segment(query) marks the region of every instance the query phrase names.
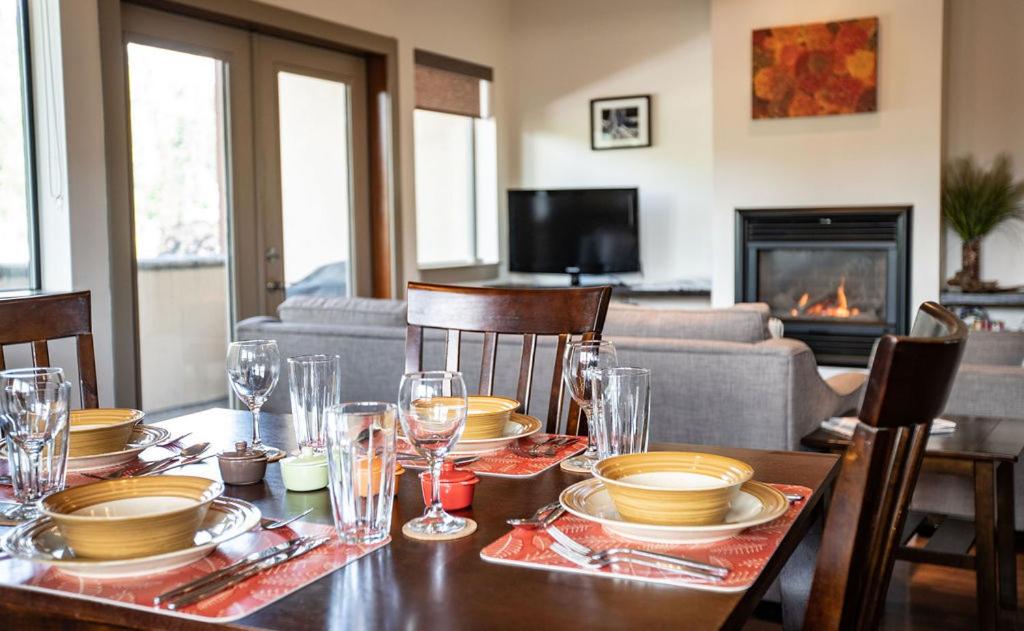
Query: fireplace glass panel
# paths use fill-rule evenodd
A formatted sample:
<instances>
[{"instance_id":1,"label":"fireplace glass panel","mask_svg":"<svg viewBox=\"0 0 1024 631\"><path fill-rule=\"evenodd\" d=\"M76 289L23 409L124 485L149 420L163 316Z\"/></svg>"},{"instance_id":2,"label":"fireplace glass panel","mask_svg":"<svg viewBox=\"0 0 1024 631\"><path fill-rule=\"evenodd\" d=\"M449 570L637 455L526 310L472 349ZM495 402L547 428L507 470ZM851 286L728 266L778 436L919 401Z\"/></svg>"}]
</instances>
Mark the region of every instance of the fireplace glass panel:
<instances>
[{"instance_id":1,"label":"fireplace glass panel","mask_svg":"<svg viewBox=\"0 0 1024 631\"><path fill-rule=\"evenodd\" d=\"M758 299L769 304L774 315L791 320L827 321L846 321L864 323L885 323L887 308L888 251L883 249L808 248L778 248L759 250L758 255Z\"/></svg>"}]
</instances>

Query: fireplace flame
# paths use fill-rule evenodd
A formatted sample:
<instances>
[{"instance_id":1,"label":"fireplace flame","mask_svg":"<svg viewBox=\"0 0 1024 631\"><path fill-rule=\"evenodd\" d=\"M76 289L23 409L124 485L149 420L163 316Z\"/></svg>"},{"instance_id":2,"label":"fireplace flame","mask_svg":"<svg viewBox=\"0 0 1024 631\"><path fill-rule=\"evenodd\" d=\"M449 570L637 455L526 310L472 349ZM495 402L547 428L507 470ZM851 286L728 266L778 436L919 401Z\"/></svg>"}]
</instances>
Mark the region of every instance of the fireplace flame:
<instances>
[{"instance_id":1,"label":"fireplace flame","mask_svg":"<svg viewBox=\"0 0 1024 631\"><path fill-rule=\"evenodd\" d=\"M790 315L794 317L803 316L844 318L854 317L860 314L860 309L856 307L849 307L848 300L845 289L845 275L840 280L835 292L817 300L812 301L808 292L802 294L795 307L790 310Z\"/></svg>"}]
</instances>

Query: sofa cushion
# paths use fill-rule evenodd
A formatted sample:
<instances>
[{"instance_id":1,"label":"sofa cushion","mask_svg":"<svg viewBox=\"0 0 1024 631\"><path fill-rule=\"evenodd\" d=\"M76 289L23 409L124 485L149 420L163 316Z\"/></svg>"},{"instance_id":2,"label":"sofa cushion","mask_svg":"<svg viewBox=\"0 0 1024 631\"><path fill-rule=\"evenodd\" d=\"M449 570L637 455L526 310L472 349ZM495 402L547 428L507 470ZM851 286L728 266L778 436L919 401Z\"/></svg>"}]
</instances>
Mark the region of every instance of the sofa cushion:
<instances>
[{"instance_id":1,"label":"sofa cushion","mask_svg":"<svg viewBox=\"0 0 1024 631\"><path fill-rule=\"evenodd\" d=\"M767 305L753 303L740 305L726 309L703 310L661 309L612 302L609 308L603 332L607 336L646 337L680 339L713 340L747 343L755 343L771 338L768 328L769 310Z\"/></svg>"},{"instance_id":2,"label":"sofa cushion","mask_svg":"<svg viewBox=\"0 0 1024 631\"><path fill-rule=\"evenodd\" d=\"M368 298L348 297L297 296L285 300L278 308L278 314L282 322L295 323L406 327L406 305L404 301Z\"/></svg>"},{"instance_id":3,"label":"sofa cushion","mask_svg":"<svg viewBox=\"0 0 1024 631\"><path fill-rule=\"evenodd\" d=\"M1007 366L1021 366L1024 362L1024 332L998 331L989 331L978 330L970 332L962 363Z\"/></svg>"}]
</instances>

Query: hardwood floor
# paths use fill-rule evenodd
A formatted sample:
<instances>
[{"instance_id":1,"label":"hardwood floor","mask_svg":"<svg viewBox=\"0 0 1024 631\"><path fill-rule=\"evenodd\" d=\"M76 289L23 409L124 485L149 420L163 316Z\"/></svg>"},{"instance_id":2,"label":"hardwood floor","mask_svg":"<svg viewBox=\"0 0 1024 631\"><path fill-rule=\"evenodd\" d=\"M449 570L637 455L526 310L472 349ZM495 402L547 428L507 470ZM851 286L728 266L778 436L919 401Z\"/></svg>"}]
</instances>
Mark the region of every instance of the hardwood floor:
<instances>
[{"instance_id":1,"label":"hardwood floor","mask_svg":"<svg viewBox=\"0 0 1024 631\"><path fill-rule=\"evenodd\" d=\"M887 631L954 629L976 629L975 575L973 571L897 561L886 604L885 614L881 628ZM1018 542L1017 567L1019 608L1024 601L1024 552ZM1006 628L1024 629L1024 610L1019 609L1015 612L1008 614L1004 624ZM763 620L752 620L745 628L754 631L778 630L782 628L780 624Z\"/></svg>"}]
</instances>

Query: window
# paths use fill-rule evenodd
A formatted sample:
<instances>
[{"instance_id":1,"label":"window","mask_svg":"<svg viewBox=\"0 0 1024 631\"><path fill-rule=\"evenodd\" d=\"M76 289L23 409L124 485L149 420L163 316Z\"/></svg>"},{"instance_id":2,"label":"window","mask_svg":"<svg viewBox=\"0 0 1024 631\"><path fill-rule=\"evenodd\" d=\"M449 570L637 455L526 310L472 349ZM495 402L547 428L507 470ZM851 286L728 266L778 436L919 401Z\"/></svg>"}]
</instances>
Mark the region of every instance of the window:
<instances>
[{"instance_id":1,"label":"window","mask_svg":"<svg viewBox=\"0 0 1024 631\"><path fill-rule=\"evenodd\" d=\"M496 263L498 258L496 147L496 126L490 111L490 90L492 74L490 69L423 51L416 51L416 108L414 116L415 186L417 221L417 261L422 268Z\"/></svg>"},{"instance_id":2,"label":"window","mask_svg":"<svg viewBox=\"0 0 1024 631\"><path fill-rule=\"evenodd\" d=\"M34 289L38 287L38 279L36 250L32 137L28 54L27 3L22 0L0 0L0 96L0 164L0 267L0 291Z\"/></svg>"}]
</instances>

